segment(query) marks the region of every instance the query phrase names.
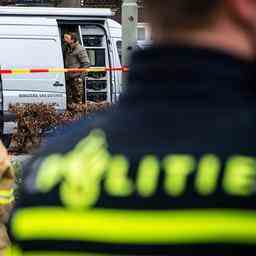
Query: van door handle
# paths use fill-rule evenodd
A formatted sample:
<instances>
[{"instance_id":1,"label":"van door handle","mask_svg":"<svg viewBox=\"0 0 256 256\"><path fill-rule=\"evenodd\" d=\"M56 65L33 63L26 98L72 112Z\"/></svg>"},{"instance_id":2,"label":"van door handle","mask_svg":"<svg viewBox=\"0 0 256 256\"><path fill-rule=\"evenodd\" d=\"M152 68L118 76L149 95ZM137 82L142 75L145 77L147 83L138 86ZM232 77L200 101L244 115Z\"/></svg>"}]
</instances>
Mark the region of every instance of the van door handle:
<instances>
[{"instance_id":1,"label":"van door handle","mask_svg":"<svg viewBox=\"0 0 256 256\"><path fill-rule=\"evenodd\" d=\"M57 81L52 85L55 87L63 87L65 85L63 84L58 81Z\"/></svg>"}]
</instances>

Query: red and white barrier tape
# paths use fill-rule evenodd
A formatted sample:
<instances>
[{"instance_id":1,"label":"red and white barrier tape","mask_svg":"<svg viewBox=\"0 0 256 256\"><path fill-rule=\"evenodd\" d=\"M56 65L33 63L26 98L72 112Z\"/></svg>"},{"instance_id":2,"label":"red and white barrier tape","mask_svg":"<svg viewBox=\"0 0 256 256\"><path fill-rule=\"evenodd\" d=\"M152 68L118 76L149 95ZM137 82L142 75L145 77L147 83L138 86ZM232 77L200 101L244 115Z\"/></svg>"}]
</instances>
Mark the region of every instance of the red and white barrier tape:
<instances>
[{"instance_id":1,"label":"red and white barrier tape","mask_svg":"<svg viewBox=\"0 0 256 256\"><path fill-rule=\"evenodd\" d=\"M92 67L88 68L44 68L24 69L0 69L0 75L20 75L24 74L41 73L63 73L61 72L68 73L76 73L99 72L115 72L113 71L122 72L128 72L128 67Z\"/></svg>"}]
</instances>

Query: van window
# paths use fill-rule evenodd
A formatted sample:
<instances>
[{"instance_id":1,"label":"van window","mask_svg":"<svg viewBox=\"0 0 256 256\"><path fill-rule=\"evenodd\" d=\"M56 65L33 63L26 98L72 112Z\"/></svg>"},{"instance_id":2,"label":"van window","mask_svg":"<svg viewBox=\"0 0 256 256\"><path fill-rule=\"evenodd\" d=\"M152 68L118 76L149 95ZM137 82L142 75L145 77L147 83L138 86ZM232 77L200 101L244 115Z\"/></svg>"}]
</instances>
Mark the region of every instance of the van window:
<instances>
[{"instance_id":1,"label":"van window","mask_svg":"<svg viewBox=\"0 0 256 256\"><path fill-rule=\"evenodd\" d=\"M87 49L87 52L90 59L90 62L91 66L100 67L104 67L106 66L105 59L105 50L103 49Z\"/></svg>"},{"instance_id":2,"label":"van window","mask_svg":"<svg viewBox=\"0 0 256 256\"><path fill-rule=\"evenodd\" d=\"M139 27L137 28L137 32L138 40L139 40L143 41L146 40L146 31L145 27Z\"/></svg>"},{"instance_id":3,"label":"van window","mask_svg":"<svg viewBox=\"0 0 256 256\"><path fill-rule=\"evenodd\" d=\"M83 44L88 47L103 47L104 45L104 40L103 42L104 38L103 35L83 35Z\"/></svg>"},{"instance_id":4,"label":"van window","mask_svg":"<svg viewBox=\"0 0 256 256\"><path fill-rule=\"evenodd\" d=\"M117 43L116 44L119 57L120 61L121 64L122 62L122 41L120 40L115 42Z\"/></svg>"}]
</instances>

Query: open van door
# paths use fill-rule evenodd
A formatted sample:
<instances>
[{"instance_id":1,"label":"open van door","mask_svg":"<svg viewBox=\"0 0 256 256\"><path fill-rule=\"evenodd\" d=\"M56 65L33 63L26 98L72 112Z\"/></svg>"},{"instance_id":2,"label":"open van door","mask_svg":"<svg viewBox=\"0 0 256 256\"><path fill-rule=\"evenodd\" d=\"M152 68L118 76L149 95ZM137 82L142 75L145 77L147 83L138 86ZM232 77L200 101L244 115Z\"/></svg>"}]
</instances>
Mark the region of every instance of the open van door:
<instances>
[{"instance_id":1,"label":"open van door","mask_svg":"<svg viewBox=\"0 0 256 256\"><path fill-rule=\"evenodd\" d=\"M60 68L64 67L60 37L56 20L43 18L25 18L5 17L0 19L0 65L2 69L20 69L43 68ZM2 75L2 83L3 105L4 117L10 121L8 117L9 104L24 103L54 103L58 109L62 110L66 109L65 77L64 73L33 73L26 74L17 72L15 75Z\"/></svg>"},{"instance_id":2,"label":"open van door","mask_svg":"<svg viewBox=\"0 0 256 256\"><path fill-rule=\"evenodd\" d=\"M110 51L110 55L111 63L113 67L121 67L121 56L122 36L122 29L121 25L117 22L113 20L107 18L106 22L108 30L110 40L109 41ZM112 89L113 96L112 94L113 103L117 102L122 90L121 86L122 80L122 73L119 71L114 71L112 72L113 90Z\"/></svg>"},{"instance_id":3,"label":"open van door","mask_svg":"<svg viewBox=\"0 0 256 256\"><path fill-rule=\"evenodd\" d=\"M95 23L86 23L79 26L79 28L82 44L86 48L90 61L91 67L110 67L111 65L109 56L108 39L108 35L103 25ZM105 101L112 102L112 77L110 72L101 71L103 72L89 72L88 77L86 80L86 99L90 101L100 102Z\"/></svg>"}]
</instances>

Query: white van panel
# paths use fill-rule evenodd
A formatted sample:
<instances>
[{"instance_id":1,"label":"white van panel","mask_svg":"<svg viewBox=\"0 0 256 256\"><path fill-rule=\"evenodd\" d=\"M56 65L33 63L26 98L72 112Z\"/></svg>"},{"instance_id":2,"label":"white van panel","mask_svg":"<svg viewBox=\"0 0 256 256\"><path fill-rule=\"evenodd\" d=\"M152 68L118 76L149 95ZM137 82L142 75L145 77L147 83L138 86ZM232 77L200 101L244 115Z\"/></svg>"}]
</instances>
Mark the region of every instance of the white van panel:
<instances>
[{"instance_id":1,"label":"white van panel","mask_svg":"<svg viewBox=\"0 0 256 256\"><path fill-rule=\"evenodd\" d=\"M0 23L1 29L1 36L4 37L11 37L20 36L24 37L35 36L50 36L55 37L59 34L55 33L57 32L51 29L53 28L49 26L44 26L24 25L1 25ZM22 34L21 32L22 29Z\"/></svg>"},{"instance_id":2,"label":"white van panel","mask_svg":"<svg viewBox=\"0 0 256 256\"><path fill-rule=\"evenodd\" d=\"M48 19L44 17L36 17L36 18L17 16L19 15L13 16L1 16L1 11L2 7L0 7L0 25L16 25L14 26L23 25L31 25L36 26L36 27L41 25L42 26L56 26L56 20L54 19ZM40 33L40 32L41 31L37 32Z\"/></svg>"},{"instance_id":3,"label":"white van panel","mask_svg":"<svg viewBox=\"0 0 256 256\"><path fill-rule=\"evenodd\" d=\"M23 16L21 15L32 16L60 16L65 17L63 16L78 17L103 17L101 18L109 17L113 16L113 11L112 13L111 9L105 8L65 8L43 7L0 7L0 15L18 15Z\"/></svg>"},{"instance_id":4,"label":"white van panel","mask_svg":"<svg viewBox=\"0 0 256 256\"><path fill-rule=\"evenodd\" d=\"M6 91L4 94L4 104L3 106L5 111L7 111L9 107L10 104L23 103L38 103L36 104L42 103L47 104L56 103L56 108L62 110L66 103L66 98L65 94L61 93L40 92L30 91Z\"/></svg>"},{"instance_id":5,"label":"white van panel","mask_svg":"<svg viewBox=\"0 0 256 256\"><path fill-rule=\"evenodd\" d=\"M62 52L57 23L56 21L39 18L20 18L18 23L23 24L27 21L27 25L12 24L8 26L6 24L9 20L2 17L0 25L0 65L2 69L9 69L54 68L58 67L62 68L64 66ZM60 109L66 109L65 81L65 77L64 73L38 73L36 74L6 75L2 75L3 99L4 111L8 111L9 104L16 103L34 103L32 102L56 103ZM5 25L1 25L3 22L4 19L5 21ZM57 97L51 96L54 94L59 96ZM37 23L42 25L34 25Z\"/></svg>"},{"instance_id":6,"label":"white van panel","mask_svg":"<svg viewBox=\"0 0 256 256\"><path fill-rule=\"evenodd\" d=\"M110 53L111 57L111 62L113 67L120 67L122 66L120 57L121 55L118 51L118 45L122 40L122 29L121 25L117 22L111 19L107 19L106 23L109 35L111 36L111 49ZM118 99L121 93L122 89L121 85L122 79L122 73L117 71L114 71L113 73L112 71L114 84L113 97L115 103Z\"/></svg>"},{"instance_id":7,"label":"white van panel","mask_svg":"<svg viewBox=\"0 0 256 256\"><path fill-rule=\"evenodd\" d=\"M117 22L111 19L107 19L106 22L112 38L120 38L121 40L122 36L122 28L121 24L120 24Z\"/></svg>"},{"instance_id":8,"label":"white van panel","mask_svg":"<svg viewBox=\"0 0 256 256\"><path fill-rule=\"evenodd\" d=\"M59 44L56 40L56 38L33 38L29 37L25 38L2 38L0 37L1 51L0 58L0 64L2 69L12 69L19 68L17 69L29 68L50 68L63 67L63 63L61 55L59 53ZM60 73L39 73L35 74L11 75L3 75L3 90L26 90L37 91L60 92L64 92L65 87L54 87L53 84L57 81L64 83L64 74Z\"/></svg>"}]
</instances>

